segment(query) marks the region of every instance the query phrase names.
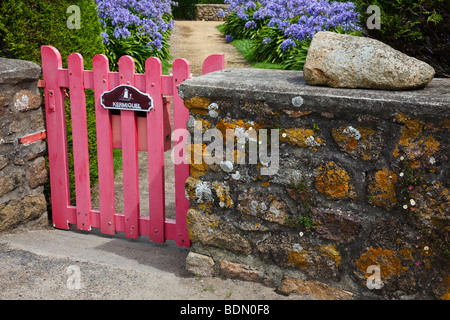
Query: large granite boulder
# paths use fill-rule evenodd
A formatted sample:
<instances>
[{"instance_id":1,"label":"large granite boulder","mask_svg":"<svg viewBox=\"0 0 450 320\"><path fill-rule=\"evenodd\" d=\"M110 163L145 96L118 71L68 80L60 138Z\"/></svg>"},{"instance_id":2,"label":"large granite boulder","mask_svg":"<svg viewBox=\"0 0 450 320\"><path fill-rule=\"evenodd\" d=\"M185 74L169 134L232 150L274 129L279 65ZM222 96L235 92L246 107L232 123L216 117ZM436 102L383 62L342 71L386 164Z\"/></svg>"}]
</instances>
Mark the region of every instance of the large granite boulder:
<instances>
[{"instance_id":1,"label":"large granite boulder","mask_svg":"<svg viewBox=\"0 0 450 320\"><path fill-rule=\"evenodd\" d=\"M331 87L352 88L366 88L392 90L404 90L421 88L427 85L434 77L435 71L429 64L408 56L377 40L373 39L329 32L319 32L313 37L304 67L303 72L306 82L311 85L327 85Z\"/></svg>"}]
</instances>

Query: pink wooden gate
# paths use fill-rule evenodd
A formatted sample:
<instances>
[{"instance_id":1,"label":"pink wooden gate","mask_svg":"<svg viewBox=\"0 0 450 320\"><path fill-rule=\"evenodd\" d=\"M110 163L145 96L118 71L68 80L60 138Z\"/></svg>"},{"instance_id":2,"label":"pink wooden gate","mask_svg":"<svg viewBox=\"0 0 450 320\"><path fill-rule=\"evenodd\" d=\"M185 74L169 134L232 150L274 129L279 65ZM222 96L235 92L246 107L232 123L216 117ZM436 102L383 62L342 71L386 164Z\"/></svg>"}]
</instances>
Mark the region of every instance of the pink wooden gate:
<instances>
[{"instance_id":1,"label":"pink wooden gate","mask_svg":"<svg viewBox=\"0 0 450 320\"><path fill-rule=\"evenodd\" d=\"M45 88L45 98L53 225L59 229L69 229L71 225L76 225L78 230L89 230L97 227L105 234L125 233L126 237L137 238L141 235L149 236L151 241L160 242L167 240L175 240L178 246L191 247L186 222L186 215L189 205L185 192L184 184L189 175L189 164L175 164L175 220L166 220L165 215L164 150L168 149L167 137L170 133L167 115L169 103L168 95L173 97L173 130L184 128L189 117L188 111L178 94L177 86L190 76L189 63L184 59L178 59L173 62L173 75L162 75L160 59L152 57L147 59L145 65L146 74L136 74L133 57L124 56L119 59L119 72L110 72L108 58L103 55L96 55L93 59L93 70L84 70L82 56L76 52L68 55L68 68L63 70L61 56L56 48L49 46L41 46L43 78L40 85ZM154 109L147 113L146 118L136 117L135 111L121 110L120 116L115 116L100 105L100 97L103 92L110 90L122 84L128 84L149 95L153 98ZM99 179L99 210L92 210L91 205L91 194L86 114L85 89L94 89ZM70 96L73 145L76 206L72 206L70 200L65 108L64 101L64 88L69 88ZM148 151L149 217L140 216L139 204L138 150ZM113 155L112 148L122 148L124 197L124 213L115 212ZM203 73L213 72L224 68L224 54L218 54L207 57L203 65ZM118 138L113 136L114 122L120 121L120 130ZM183 141L174 141L175 145Z\"/></svg>"}]
</instances>

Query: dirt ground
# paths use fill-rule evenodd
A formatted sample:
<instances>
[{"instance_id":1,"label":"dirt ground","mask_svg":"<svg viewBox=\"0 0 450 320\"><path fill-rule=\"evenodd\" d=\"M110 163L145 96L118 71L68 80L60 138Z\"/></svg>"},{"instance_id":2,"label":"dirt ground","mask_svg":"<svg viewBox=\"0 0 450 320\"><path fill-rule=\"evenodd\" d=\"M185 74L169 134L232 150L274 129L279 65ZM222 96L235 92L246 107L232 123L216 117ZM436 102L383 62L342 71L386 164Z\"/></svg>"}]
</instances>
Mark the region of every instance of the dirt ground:
<instances>
[{"instance_id":1,"label":"dirt ground","mask_svg":"<svg viewBox=\"0 0 450 320\"><path fill-rule=\"evenodd\" d=\"M225 68L231 68L250 67L250 65L235 48L234 46L226 42L223 35L215 28L224 22L202 21L179 21L177 20L170 40L171 48L171 54L173 59L184 58L189 61L192 75L197 76L201 75L201 70L202 64L206 57L212 54L221 53L225 53Z\"/></svg>"},{"instance_id":2,"label":"dirt ground","mask_svg":"<svg viewBox=\"0 0 450 320\"><path fill-rule=\"evenodd\" d=\"M22 226L12 231L0 233L0 300L65 300L69 299L96 300L110 299L115 300L143 299L148 300L249 300L309 300L310 296L283 296L276 293L273 288L267 287L262 284L229 279L196 277L185 271L185 260L190 249L176 247L174 243L154 244L147 239L131 240L119 235L115 237L106 236L93 232L89 233L72 230L68 231L56 230L47 225L45 217L39 224ZM249 67L232 45L227 44L215 27L220 23L195 21L176 21L171 41L173 59L184 57L190 62L193 76L200 75L202 62L209 54L226 53L226 67ZM174 209L173 189L174 183L169 151L164 155L168 163L166 170L166 194L167 216L170 217ZM141 180L141 215L148 211L146 175L145 169L140 172ZM116 178L116 191L117 211L121 211L123 192L121 184L122 176L120 171ZM141 168L145 168L147 153L140 153ZM98 197L93 196L92 208L98 208Z\"/></svg>"}]
</instances>

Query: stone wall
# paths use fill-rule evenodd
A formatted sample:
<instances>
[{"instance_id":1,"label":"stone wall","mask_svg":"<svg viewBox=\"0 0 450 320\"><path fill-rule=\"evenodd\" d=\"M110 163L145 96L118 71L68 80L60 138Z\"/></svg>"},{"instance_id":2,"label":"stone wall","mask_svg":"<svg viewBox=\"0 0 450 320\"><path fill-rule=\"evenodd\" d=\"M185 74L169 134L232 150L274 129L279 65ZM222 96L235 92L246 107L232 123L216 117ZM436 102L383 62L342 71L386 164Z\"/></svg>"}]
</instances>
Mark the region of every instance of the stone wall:
<instances>
[{"instance_id":1,"label":"stone wall","mask_svg":"<svg viewBox=\"0 0 450 320\"><path fill-rule=\"evenodd\" d=\"M43 185L47 180L46 162L44 156L46 145L43 140L33 142L27 141L21 141L21 138L45 131L44 119L42 109L40 108L42 99L38 90L37 83L41 73L41 68L32 62L0 58L0 231L5 230L22 223L46 216L47 208Z\"/></svg>"},{"instance_id":2,"label":"stone wall","mask_svg":"<svg viewBox=\"0 0 450 320\"><path fill-rule=\"evenodd\" d=\"M217 144L211 149L213 138L193 141L187 150L193 161L197 155L219 155L217 162L196 161L191 164L191 175L186 182L186 195L189 199L188 226L193 248L187 259L187 269L204 276L215 275L261 282L275 287L283 294L309 294L320 299L406 299L417 298L448 299L450 279L449 264L449 210L450 206L448 150L450 123L450 79L434 79L425 89L416 91L385 91L332 88L306 85L301 72L249 69L227 69L187 80L178 88L190 113L188 128L193 138L195 133L216 129L224 133L231 128L241 139L241 149L237 149L238 140L231 138L229 145L234 147L234 163L223 157L227 144ZM263 174L263 169L275 168L275 156L270 162L258 155L258 162L251 161L252 131L269 128L268 134L279 139L279 167L271 174ZM269 152L278 139L270 140Z\"/></svg>"},{"instance_id":3,"label":"stone wall","mask_svg":"<svg viewBox=\"0 0 450 320\"><path fill-rule=\"evenodd\" d=\"M226 10L229 6L229 4L196 4L197 10L196 16L196 20L213 21L224 21L228 13ZM222 16L220 16L218 12L223 11L226 13Z\"/></svg>"}]
</instances>

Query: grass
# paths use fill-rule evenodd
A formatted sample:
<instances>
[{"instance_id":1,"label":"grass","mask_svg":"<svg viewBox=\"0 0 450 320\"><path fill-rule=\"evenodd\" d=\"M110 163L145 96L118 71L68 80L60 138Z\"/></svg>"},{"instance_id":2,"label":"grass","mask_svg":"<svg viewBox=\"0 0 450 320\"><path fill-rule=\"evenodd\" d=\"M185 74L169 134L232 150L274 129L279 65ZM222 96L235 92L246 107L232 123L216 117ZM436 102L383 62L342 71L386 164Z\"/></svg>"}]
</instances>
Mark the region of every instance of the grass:
<instances>
[{"instance_id":1,"label":"grass","mask_svg":"<svg viewBox=\"0 0 450 320\"><path fill-rule=\"evenodd\" d=\"M263 62L256 61L251 58L253 54L254 48L254 40L250 39L243 39L241 40L233 40L231 43L242 55L251 65L253 68L268 69L284 69L282 64ZM220 25L216 27L223 35L224 25Z\"/></svg>"}]
</instances>

